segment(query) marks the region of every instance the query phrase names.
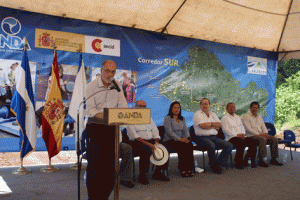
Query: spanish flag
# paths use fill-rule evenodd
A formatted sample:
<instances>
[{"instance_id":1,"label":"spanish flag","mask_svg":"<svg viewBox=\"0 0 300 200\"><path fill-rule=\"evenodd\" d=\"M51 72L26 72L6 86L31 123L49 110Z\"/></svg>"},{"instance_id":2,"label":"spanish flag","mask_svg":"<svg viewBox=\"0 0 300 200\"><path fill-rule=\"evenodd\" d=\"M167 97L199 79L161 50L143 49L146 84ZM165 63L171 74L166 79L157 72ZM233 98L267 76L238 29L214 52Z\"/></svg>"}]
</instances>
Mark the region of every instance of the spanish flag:
<instances>
[{"instance_id":1,"label":"spanish flag","mask_svg":"<svg viewBox=\"0 0 300 200\"><path fill-rule=\"evenodd\" d=\"M51 83L50 88L45 105L44 104L44 109L42 113L42 136L44 140L47 147L49 159L58 154L61 150L64 121L65 116L64 112L64 108L61 95L60 88L59 72L58 68L57 55L55 50L54 52L54 58L52 66L51 77Z\"/></svg>"}]
</instances>

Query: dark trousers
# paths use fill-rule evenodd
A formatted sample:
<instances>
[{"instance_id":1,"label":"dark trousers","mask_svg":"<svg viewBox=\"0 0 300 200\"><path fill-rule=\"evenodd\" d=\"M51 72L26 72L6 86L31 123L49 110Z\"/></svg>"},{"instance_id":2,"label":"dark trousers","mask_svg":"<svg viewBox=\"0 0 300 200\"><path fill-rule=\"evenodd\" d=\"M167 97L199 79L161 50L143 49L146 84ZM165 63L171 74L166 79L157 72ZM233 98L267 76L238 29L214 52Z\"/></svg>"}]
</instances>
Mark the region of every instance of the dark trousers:
<instances>
[{"instance_id":1,"label":"dark trousers","mask_svg":"<svg viewBox=\"0 0 300 200\"><path fill-rule=\"evenodd\" d=\"M132 152L132 147L128 144L121 142L120 145L119 154L120 158L122 158L120 169L120 180L125 181L132 181L133 175L133 166L134 162Z\"/></svg>"},{"instance_id":2,"label":"dark trousers","mask_svg":"<svg viewBox=\"0 0 300 200\"><path fill-rule=\"evenodd\" d=\"M245 158L247 159L251 158L251 162L254 163L255 161L256 154L257 148L257 143L254 139L250 138L248 138L242 139L238 137L234 137L229 140L236 148L236 152L235 161L237 164L242 164L242 163L244 159L244 151L246 146L248 146L248 150L246 155Z\"/></svg>"},{"instance_id":3,"label":"dark trousers","mask_svg":"<svg viewBox=\"0 0 300 200\"><path fill-rule=\"evenodd\" d=\"M88 162L87 169L87 188L89 200L107 200L110 195L112 190L114 186L115 164L115 126L109 126L97 124L87 124L86 129L88 142L87 151L87 158Z\"/></svg>"},{"instance_id":4,"label":"dark trousers","mask_svg":"<svg viewBox=\"0 0 300 200\"><path fill-rule=\"evenodd\" d=\"M165 142L165 143L167 147L173 149L177 152L178 156L178 168L181 172L184 171L190 171L194 170L194 164L193 149L193 145L191 142L187 143L181 142L179 141L169 140Z\"/></svg>"},{"instance_id":5,"label":"dark trousers","mask_svg":"<svg viewBox=\"0 0 300 200\"><path fill-rule=\"evenodd\" d=\"M233 148L233 145L229 142L219 138L217 136L213 135L209 136L196 136L196 141L197 145L201 146L201 145L206 147L208 150L209 162L211 166L215 165L216 164L224 164L228 162L228 159L231 152ZM217 146L219 146L223 149L221 153L218 157L218 159L216 158L216 154Z\"/></svg>"},{"instance_id":6,"label":"dark trousers","mask_svg":"<svg viewBox=\"0 0 300 200\"><path fill-rule=\"evenodd\" d=\"M139 164L140 172L140 176L143 177L147 177L149 171L150 161L150 157L152 154L152 150L149 146L137 141L134 141L130 142L130 146L131 145L133 150L133 154L136 155L140 156ZM152 144L155 144L155 140L154 139L152 140L145 140L148 142Z\"/></svg>"}]
</instances>

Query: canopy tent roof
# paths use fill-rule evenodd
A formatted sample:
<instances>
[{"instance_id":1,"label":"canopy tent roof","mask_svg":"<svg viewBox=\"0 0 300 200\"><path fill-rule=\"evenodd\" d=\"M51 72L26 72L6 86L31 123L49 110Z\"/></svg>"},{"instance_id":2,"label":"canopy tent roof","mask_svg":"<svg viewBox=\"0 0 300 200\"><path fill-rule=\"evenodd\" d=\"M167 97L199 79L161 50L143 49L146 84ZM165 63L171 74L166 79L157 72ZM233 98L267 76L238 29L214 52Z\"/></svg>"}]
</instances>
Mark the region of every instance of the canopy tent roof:
<instances>
[{"instance_id":1,"label":"canopy tent roof","mask_svg":"<svg viewBox=\"0 0 300 200\"><path fill-rule=\"evenodd\" d=\"M63 17L92 21L134 28L167 34L210 41L276 52L281 53L278 59L300 58L300 0L191 0L84 0L31 0L23 1L1 0L0 6Z\"/></svg>"}]
</instances>

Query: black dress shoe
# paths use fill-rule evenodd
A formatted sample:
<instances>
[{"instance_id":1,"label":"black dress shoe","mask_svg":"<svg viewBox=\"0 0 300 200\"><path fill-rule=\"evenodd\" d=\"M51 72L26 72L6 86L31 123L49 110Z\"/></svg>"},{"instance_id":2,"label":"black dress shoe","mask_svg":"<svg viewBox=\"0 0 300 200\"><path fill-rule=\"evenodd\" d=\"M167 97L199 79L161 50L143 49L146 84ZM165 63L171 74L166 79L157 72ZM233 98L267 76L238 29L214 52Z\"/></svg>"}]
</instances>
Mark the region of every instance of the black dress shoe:
<instances>
[{"instance_id":1,"label":"black dress shoe","mask_svg":"<svg viewBox=\"0 0 300 200\"><path fill-rule=\"evenodd\" d=\"M248 159L245 159L242 164L245 168L246 167L248 166Z\"/></svg>"},{"instance_id":2,"label":"black dress shoe","mask_svg":"<svg viewBox=\"0 0 300 200\"><path fill-rule=\"evenodd\" d=\"M134 184L130 181L125 181L121 180L120 183L120 184L129 188L133 188L134 186Z\"/></svg>"},{"instance_id":3,"label":"black dress shoe","mask_svg":"<svg viewBox=\"0 0 300 200\"><path fill-rule=\"evenodd\" d=\"M284 165L276 160L272 160L271 159L270 164L278 166L281 166Z\"/></svg>"},{"instance_id":4,"label":"black dress shoe","mask_svg":"<svg viewBox=\"0 0 300 200\"><path fill-rule=\"evenodd\" d=\"M258 166L254 163L251 163L251 168L256 168Z\"/></svg>"},{"instance_id":5,"label":"black dress shoe","mask_svg":"<svg viewBox=\"0 0 300 200\"><path fill-rule=\"evenodd\" d=\"M259 161L258 164L259 166L264 167L268 167L268 165L263 161Z\"/></svg>"},{"instance_id":6,"label":"black dress shoe","mask_svg":"<svg viewBox=\"0 0 300 200\"><path fill-rule=\"evenodd\" d=\"M152 179L156 180L165 181L169 181L170 179L161 173L154 173L152 177Z\"/></svg>"},{"instance_id":7,"label":"black dress shoe","mask_svg":"<svg viewBox=\"0 0 300 200\"><path fill-rule=\"evenodd\" d=\"M222 168L217 165L215 165L211 166L211 168L212 172L218 174L222 174Z\"/></svg>"},{"instance_id":8,"label":"black dress shoe","mask_svg":"<svg viewBox=\"0 0 300 200\"><path fill-rule=\"evenodd\" d=\"M237 164L235 165L237 169L243 169L244 168L242 164Z\"/></svg>"},{"instance_id":9,"label":"black dress shoe","mask_svg":"<svg viewBox=\"0 0 300 200\"><path fill-rule=\"evenodd\" d=\"M146 177L139 177L139 182L144 185L148 185L149 183L148 178Z\"/></svg>"}]
</instances>

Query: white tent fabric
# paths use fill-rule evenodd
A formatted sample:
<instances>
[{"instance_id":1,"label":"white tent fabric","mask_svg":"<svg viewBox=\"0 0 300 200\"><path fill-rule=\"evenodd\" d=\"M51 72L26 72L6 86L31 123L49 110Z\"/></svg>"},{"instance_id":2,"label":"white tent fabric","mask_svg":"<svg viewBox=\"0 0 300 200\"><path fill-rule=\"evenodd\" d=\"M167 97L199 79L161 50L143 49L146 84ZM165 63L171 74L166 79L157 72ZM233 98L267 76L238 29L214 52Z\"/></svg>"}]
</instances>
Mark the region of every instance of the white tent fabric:
<instances>
[{"instance_id":1,"label":"white tent fabric","mask_svg":"<svg viewBox=\"0 0 300 200\"><path fill-rule=\"evenodd\" d=\"M0 6L51 15L97 22L135 28L167 34L199 39L264 50L277 52L281 53L278 59L296 58L300 58L300 0L191 0L84 0L32 0L22 1L0 0Z\"/></svg>"}]
</instances>

